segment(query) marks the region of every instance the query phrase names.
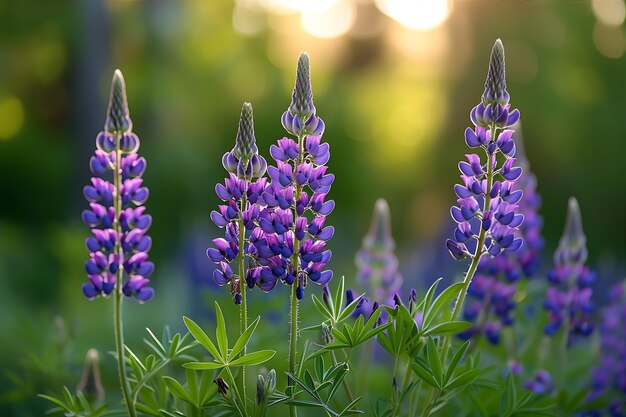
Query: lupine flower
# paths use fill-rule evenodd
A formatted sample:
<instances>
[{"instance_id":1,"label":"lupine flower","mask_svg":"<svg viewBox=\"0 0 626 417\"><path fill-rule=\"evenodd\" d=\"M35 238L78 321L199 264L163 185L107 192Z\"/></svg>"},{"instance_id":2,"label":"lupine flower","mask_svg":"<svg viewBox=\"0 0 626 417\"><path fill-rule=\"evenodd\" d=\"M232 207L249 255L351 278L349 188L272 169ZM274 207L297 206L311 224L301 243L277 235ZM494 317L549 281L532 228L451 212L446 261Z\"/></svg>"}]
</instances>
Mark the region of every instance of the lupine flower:
<instances>
[{"instance_id":1,"label":"lupine flower","mask_svg":"<svg viewBox=\"0 0 626 417\"><path fill-rule=\"evenodd\" d=\"M525 383L526 388L532 391L536 394L550 394L554 391L555 387L554 383L551 376L547 371L543 370L539 370L534 373L533 378Z\"/></svg>"},{"instance_id":2,"label":"lupine flower","mask_svg":"<svg viewBox=\"0 0 626 417\"><path fill-rule=\"evenodd\" d=\"M242 250L247 254L251 254L251 245L244 243L244 247L240 248L240 220L248 235L254 235L253 231L260 220L260 198L267 186L267 180L264 176L267 166L265 159L259 155L254 132L253 110L250 103L243 103L236 140L233 150L224 154L222 160L224 168L229 172L229 177L225 179L224 184L217 184L215 189L217 195L225 204L219 205L218 210L211 212L211 219L219 227L224 228L225 233L224 238L217 238L213 240L214 246L207 250L208 257L220 267L214 271L213 277L219 285L230 284L230 291L236 305L242 302L241 285L247 285L252 289L256 283L263 291L270 291L274 286L276 281L264 279L250 279L255 274L259 274L258 268L246 268L246 276L240 277L234 274L231 263ZM242 283L242 279L246 279L246 284ZM247 266L247 257L244 261Z\"/></svg>"},{"instance_id":3,"label":"lupine flower","mask_svg":"<svg viewBox=\"0 0 626 417\"><path fill-rule=\"evenodd\" d=\"M591 391L588 396L587 400L592 401L602 396L613 399L613 401L607 410L595 410L585 415L594 416L608 415L613 416L626 416L626 328L624 324L626 320L626 281L614 285L610 291L608 305L602 309L600 329L600 365L593 370Z\"/></svg>"},{"instance_id":4,"label":"lupine flower","mask_svg":"<svg viewBox=\"0 0 626 417\"><path fill-rule=\"evenodd\" d=\"M107 296L116 290L116 281L122 285L121 291L127 296L134 296L142 303L153 297L154 290L146 285L150 282L148 278L154 271L154 264L147 260L152 243L151 238L146 234L152 222L151 216L145 213L144 204L148 197L148 190L143 184L142 176L146 167L146 159L137 155L140 140L132 131L132 122L129 115L124 80L120 71L116 70L113 78L110 98L104 130L96 138L96 151L89 164L94 176L91 180L91 185L84 186L84 195L89 204L89 209L83 211L82 220L92 228L92 235L85 241L91 258L86 262L85 267L89 281L83 284L82 291L88 299L95 299L98 295ZM127 277L122 281L116 278L125 272Z\"/></svg>"},{"instance_id":5,"label":"lupine flower","mask_svg":"<svg viewBox=\"0 0 626 417\"><path fill-rule=\"evenodd\" d=\"M355 261L357 268L357 278L368 297L362 297L357 308L354 312L355 316L362 315L367 317L381 304L393 306L393 296L400 290L403 280L398 270L398 260L394 252L395 242L391 233L391 224L389 207L385 199L378 199L375 204L371 224L368 232L362 240L362 246L355 256ZM346 294L348 303L352 302L356 298L353 290L347 290Z\"/></svg>"},{"instance_id":6,"label":"lupine flower","mask_svg":"<svg viewBox=\"0 0 626 417\"><path fill-rule=\"evenodd\" d=\"M326 248L326 242L334 235L334 227L326 225L326 216L334 210L335 201L326 199L334 179L334 174L328 174L326 164L330 157L329 144L321 141L325 123L315 113L310 83L309 57L304 52L299 59L294 90L291 104L282 117L282 123L286 130L297 137L298 141L285 137L270 147L270 153L276 164L267 168L272 183L265 188L260 197L266 206L260 211L258 225L252 232L250 239L250 250L258 265L248 276L248 284L260 283L270 288L279 280L289 285L296 285L297 298L302 299L308 279L324 286L332 277L332 271L324 269L331 256L331 251ZM297 267L294 261L298 258Z\"/></svg>"},{"instance_id":7,"label":"lupine flower","mask_svg":"<svg viewBox=\"0 0 626 417\"><path fill-rule=\"evenodd\" d=\"M522 239L515 236L525 217L519 213L519 202L522 196L522 190L516 190L514 185L522 173L522 168L515 166L515 143L513 137L515 130L506 128L512 126L519 118L519 110L511 110L505 77L504 50L502 43L498 38L492 50L485 87L481 102L471 110L470 118L474 125L474 129L467 128L465 132L466 143L471 148L483 148L488 160L483 164L478 154L466 154L466 160L459 163L462 183L455 186L458 205L451 208L451 216L458 224L454 234L454 239L448 239L446 245L451 255L458 260L487 252L493 257L504 251L515 251L521 247ZM499 152L506 158L500 167L496 158ZM476 247L481 235L485 235L481 247Z\"/></svg>"},{"instance_id":8,"label":"lupine flower","mask_svg":"<svg viewBox=\"0 0 626 417\"><path fill-rule=\"evenodd\" d=\"M474 300L465 308L464 319L478 323L458 336L467 339L481 333L492 343L496 344L500 341L499 328L513 324L516 304L514 297L519 279L532 277L539 263L539 254L543 246L543 240L541 236L542 219L538 212L541 202L540 197L536 191L536 178L530 170L528 161L522 153L521 138L517 129L515 136L520 164L525 169L516 184L517 188L523 191L523 197L519 203L519 212L524 215L524 222L519 228L518 236L524 240L524 246L517 251L513 252L508 251L496 257L483 257L479 264L475 275L468 289L468 293Z\"/></svg>"},{"instance_id":9,"label":"lupine flower","mask_svg":"<svg viewBox=\"0 0 626 417\"><path fill-rule=\"evenodd\" d=\"M587 336L593 331L593 324L591 320L591 314L593 310L593 304L591 300L592 291L591 286L595 279L595 274L584 266L587 256L586 239L582 226L582 219L578 203L575 198L569 198L568 211L564 232L554 256L554 268L548 273L548 279L552 286L547 291L544 307L547 311L549 316L549 322L544 328L544 332L548 335L554 335L561 327L565 327L569 345L574 335Z\"/></svg>"}]
</instances>

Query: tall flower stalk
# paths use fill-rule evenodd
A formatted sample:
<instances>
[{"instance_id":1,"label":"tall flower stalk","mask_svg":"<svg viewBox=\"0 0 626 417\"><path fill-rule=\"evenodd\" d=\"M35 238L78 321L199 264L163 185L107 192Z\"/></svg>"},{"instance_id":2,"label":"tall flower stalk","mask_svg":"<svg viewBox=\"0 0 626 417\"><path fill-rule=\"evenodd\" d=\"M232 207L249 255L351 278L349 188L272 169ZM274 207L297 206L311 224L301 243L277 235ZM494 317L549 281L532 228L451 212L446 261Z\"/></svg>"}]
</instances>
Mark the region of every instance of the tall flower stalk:
<instances>
[{"instance_id":1,"label":"tall flower stalk","mask_svg":"<svg viewBox=\"0 0 626 417\"><path fill-rule=\"evenodd\" d=\"M311 88L309 56L304 52L299 58L291 104L281 117L282 126L298 141L285 137L269 148L276 165L267 167L272 182L263 193L262 199L266 207L260 212L258 226L252 233L250 240L257 267L250 271L250 282L273 283L279 280L291 286L290 315L289 371L295 375L298 332L298 302L304 297L304 290L309 280L321 285L326 284L332 277L332 272L324 269L331 256L331 251L326 249L326 241L334 235L334 227L325 225L326 217L334 208L334 201L325 201L335 176L327 173L327 163L330 156L328 143L321 143L321 136L324 130L324 122L316 114ZM296 408L290 405L290 415L296 415ZM288 386L293 387L291 379Z\"/></svg>"},{"instance_id":2,"label":"tall flower stalk","mask_svg":"<svg viewBox=\"0 0 626 417\"><path fill-rule=\"evenodd\" d=\"M132 131L132 122L129 115L124 79L120 71L116 70L113 77L110 98L104 130L96 138L96 151L90 162L90 168L93 174L92 185L84 187L84 194L91 208L82 212L82 220L92 228L92 236L87 239L86 245L91 255L85 266L89 281L83 284L82 290L86 297L93 299L100 295L106 297L113 293L115 339L120 385L129 416L136 417L129 381L126 373L123 334L122 305L123 296L134 296L142 303L154 296L154 290L147 286L155 265L147 260L152 241L146 233L152 222L152 217L146 214L144 204L148 197L148 189L143 186L142 175L146 166L145 158L138 157L139 139Z\"/></svg>"},{"instance_id":3,"label":"tall flower stalk","mask_svg":"<svg viewBox=\"0 0 626 417\"><path fill-rule=\"evenodd\" d=\"M234 149L223 155L222 162L224 167L229 173L229 178L225 179L225 184L216 184L216 195L226 203L219 206L219 211L211 212L211 219L217 226L225 229L225 237L213 239L215 247L207 249L207 254L210 259L219 264L219 269L214 270L214 279L219 285L230 284L230 290L234 302L240 306L240 336L248 327L246 284L251 284L246 278L251 267L248 261L251 247L248 243L248 238L257 224L260 210L259 199L267 184L267 180L263 177L267 168L266 160L259 155L254 132L253 109L251 103L243 103ZM242 388L243 402L246 405L245 372L243 367L239 377ZM234 274L230 264L236 260L238 274ZM275 284L271 281L269 286L260 285L268 292ZM241 354L246 354L244 348ZM250 287L254 286L254 281Z\"/></svg>"},{"instance_id":4,"label":"tall flower stalk","mask_svg":"<svg viewBox=\"0 0 626 417\"><path fill-rule=\"evenodd\" d=\"M518 213L518 203L522 196L522 191L515 189L514 185L523 170L515 165L515 143L513 137L515 130L506 128L513 125L519 118L519 110L511 110L509 102L510 96L506 89L504 47L499 38L492 48L485 88L481 102L471 110L470 117L475 129L467 128L465 132L465 141L469 147L482 149L487 160L484 164L478 154L466 154L467 161L459 162L462 183L455 186L458 206L453 206L451 210L452 217L458 224L454 234L454 239L448 239L446 245L451 255L458 260L469 258L471 262L464 279L464 283L456 300L451 319L456 320L461 311L466 294L483 255L495 256L505 251L515 251L521 247L523 240L515 235L523 220L524 216ZM449 335L444 342L442 353L442 360L446 358L450 343Z\"/></svg>"}]
</instances>

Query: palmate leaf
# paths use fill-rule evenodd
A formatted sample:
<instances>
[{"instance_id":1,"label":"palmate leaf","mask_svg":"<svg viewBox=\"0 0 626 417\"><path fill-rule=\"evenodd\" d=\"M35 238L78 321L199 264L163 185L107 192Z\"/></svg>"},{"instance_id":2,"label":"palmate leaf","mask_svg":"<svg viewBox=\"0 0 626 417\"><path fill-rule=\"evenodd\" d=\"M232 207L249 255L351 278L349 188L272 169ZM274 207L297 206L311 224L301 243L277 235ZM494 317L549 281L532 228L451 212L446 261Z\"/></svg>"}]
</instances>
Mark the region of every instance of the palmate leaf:
<instances>
[{"instance_id":1,"label":"palmate leaf","mask_svg":"<svg viewBox=\"0 0 626 417\"><path fill-rule=\"evenodd\" d=\"M225 359L221 357L220 353L213 343L203 330L192 320L186 317L182 317L187 328L192 335L216 360Z\"/></svg>"},{"instance_id":2,"label":"palmate leaf","mask_svg":"<svg viewBox=\"0 0 626 417\"><path fill-rule=\"evenodd\" d=\"M228 341L227 332L226 328L225 321L222 311L218 303L215 301L216 317L216 338L221 356L222 359L227 359L228 353Z\"/></svg>"},{"instance_id":3,"label":"palmate leaf","mask_svg":"<svg viewBox=\"0 0 626 417\"><path fill-rule=\"evenodd\" d=\"M464 286L463 282L459 282L451 285L447 288L439 295L428 309L424 312L423 323L423 328L428 328L433 321L443 310L447 308L452 301L458 296L460 289Z\"/></svg>"},{"instance_id":4,"label":"palmate leaf","mask_svg":"<svg viewBox=\"0 0 626 417\"><path fill-rule=\"evenodd\" d=\"M228 363L228 365L233 366L244 366L257 365L265 362L270 359L274 356L276 352L271 350L262 350L246 354Z\"/></svg>"}]
</instances>

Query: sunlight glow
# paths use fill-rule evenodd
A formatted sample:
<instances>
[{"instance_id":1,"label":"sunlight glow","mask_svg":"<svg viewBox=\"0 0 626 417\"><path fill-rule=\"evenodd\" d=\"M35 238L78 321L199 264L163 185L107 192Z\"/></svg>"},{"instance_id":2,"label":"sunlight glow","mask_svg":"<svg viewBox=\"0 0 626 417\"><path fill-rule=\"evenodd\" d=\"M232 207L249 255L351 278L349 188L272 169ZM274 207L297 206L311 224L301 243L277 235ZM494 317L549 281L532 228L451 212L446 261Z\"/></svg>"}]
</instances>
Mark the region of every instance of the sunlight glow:
<instances>
[{"instance_id":1,"label":"sunlight glow","mask_svg":"<svg viewBox=\"0 0 626 417\"><path fill-rule=\"evenodd\" d=\"M302 28L308 33L319 38L334 38L342 36L350 30L355 21L356 13L355 6L351 0L329 0L311 1L303 2L303 11L301 17Z\"/></svg>"},{"instance_id":2,"label":"sunlight glow","mask_svg":"<svg viewBox=\"0 0 626 417\"><path fill-rule=\"evenodd\" d=\"M403 25L415 30L426 30L431 29L443 23L449 15L451 10L451 4L450 0L375 0L376 5L382 12Z\"/></svg>"}]
</instances>

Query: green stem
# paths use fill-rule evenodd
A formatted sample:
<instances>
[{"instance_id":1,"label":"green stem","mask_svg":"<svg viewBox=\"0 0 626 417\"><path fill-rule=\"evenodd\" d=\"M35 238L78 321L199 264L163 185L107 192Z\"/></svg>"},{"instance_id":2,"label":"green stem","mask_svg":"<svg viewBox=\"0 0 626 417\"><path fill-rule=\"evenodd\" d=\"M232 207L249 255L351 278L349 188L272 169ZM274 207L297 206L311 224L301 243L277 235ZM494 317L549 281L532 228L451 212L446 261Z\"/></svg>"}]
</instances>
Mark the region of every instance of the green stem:
<instances>
[{"instance_id":1,"label":"green stem","mask_svg":"<svg viewBox=\"0 0 626 417\"><path fill-rule=\"evenodd\" d=\"M294 269L294 274L295 278L291 289L290 312L290 326L289 367L289 371L296 376L297 337L298 339L298 307L297 290L299 283L299 268L300 270L299 255L300 241L294 238L294 250L291 261ZM293 209L294 215L294 232L297 223L298 215L296 207L299 200L302 194L302 186L296 183L295 197L295 201ZM303 162L304 154L304 134L298 137L298 146L299 152L296 163L296 167ZM297 417L297 410L294 405L289 406L290 417ZM289 378L288 387L295 391L295 383Z\"/></svg>"},{"instance_id":2,"label":"green stem","mask_svg":"<svg viewBox=\"0 0 626 417\"><path fill-rule=\"evenodd\" d=\"M121 192L122 174L121 163L120 136L118 133L115 138L116 146L116 161L114 169L114 187L115 197L114 204L115 216L114 225L118 238L115 245L115 252L120 256L120 265L116 274L116 283L114 293L114 320L115 342L118 365L118 371L121 390L128 413L129 417L136 417L136 413L133 402L131 398L130 386L126 372L123 333L122 307L123 295L122 287L123 283L123 274L124 270L121 264L123 259L123 250L121 244L122 231L119 219L122 208Z\"/></svg>"},{"instance_id":3,"label":"green stem","mask_svg":"<svg viewBox=\"0 0 626 417\"><path fill-rule=\"evenodd\" d=\"M432 410L436 404L441 394L441 390L437 390L437 392L433 401L429 402L429 404L425 410L424 409L423 417L428 417L432 411Z\"/></svg>"},{"instance_id":4,"label":"green stem","mask_svg":"<svg viewBox=\"0 0 626 417\"><path fill-rule=\"evenodd\" d=\"M237 409L237 410L242 417L247 417L248 415L245 408L244 404L238 404L238 401L241 402L242 398L239 393L235 379L229 367L224 367L231 381L233 387L234 393L234 397L233 404Z\"/></svg>"},{"instance_id":5,"label":"green stem","mask_svg":"<svg viewBox=\"0 0 626 417\"><path fill-rule=\"evenodd\" d=\"M410 379L412 374L411 371L411 362L409 359L407 362L407 368L402 385L401 391L400 392L402 398L402 394L408 387L409 382L410 384ZM393 415L394 417L398 415L401 411L402 407L402 405L400 401L398 401L395 407Z\"/></svg>"},{"instance_id":6,"label":"green stem","mask_svg":"<svg viewBox=\"0 0 626 417\"><path fill-rule=\"evenodd\" d=\"M241 200L241 205L239 215L239 252L238 256L239 288L242 299L241 298L240 311L240 336L244 333L248 326L247 307L247 288L245 264L245 255L244 251L245 239L245 228L243 218L243 213L246 208L247 201L245 191ZM245 365L241 370L239 377L242 389L244 408L247 404L245 377ZM242 355L246 355L246 347L244 346L242 353Z\"/></svg>"}]
</instances>

